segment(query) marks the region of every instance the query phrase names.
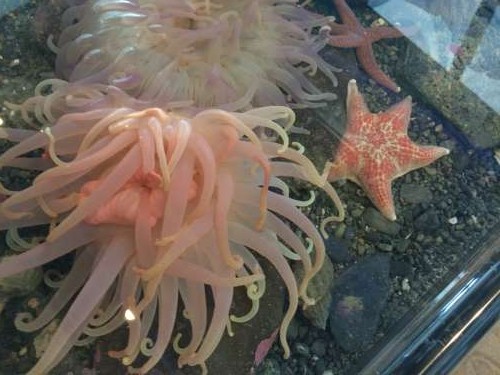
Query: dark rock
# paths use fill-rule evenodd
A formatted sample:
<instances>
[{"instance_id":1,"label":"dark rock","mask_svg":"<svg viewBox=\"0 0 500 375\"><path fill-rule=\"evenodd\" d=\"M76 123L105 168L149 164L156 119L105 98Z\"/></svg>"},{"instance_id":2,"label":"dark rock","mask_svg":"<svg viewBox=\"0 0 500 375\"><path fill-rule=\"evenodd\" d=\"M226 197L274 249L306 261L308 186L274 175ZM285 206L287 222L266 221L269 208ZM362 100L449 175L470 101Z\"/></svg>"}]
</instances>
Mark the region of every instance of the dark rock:
<instances>
[{"instance_id":1,"label":"dark rock","mask_svg":"<svg viewBox=\"0 0 500 375\"><path fill-rule=\"evenodd\" d=\"M409 183L401 184L400 191L400 197L402 201L412 204L416 204L426 202L430 202L433 196L431 191L428 187Z\"/></svg>"},{"instance_id":2,"label":"dark rock","mask_svg":"<svg viewBox=\"0 0 500 375\"><path fill-rule=\"evenodd\" d=\"M326 353L327 346L325 340L321 339L316 339L312 344L311 349L312 353L318 356L319 357L323 357Z\"/></svg>"},{"instance_id":3,"label":"dark rock","mask_svg":"<svg viewBox=\"0 0 500 375\"><path fill-rule=\"evenodd\" d=\"M432 233L440 228L440 224L439 213L434 209L430 208L419 215L415 218L414 223L414 227L418 230L427 233Z\"/></svg>"},{"instance_id":4,"label":"dark rock","mask_svg":"<svg viewBox=\"0 0 500 375\"><path fill-rule=\"evenodd\" d=\"M367 344L371 342L379 322L380 315L387 301L390 286L389 279L390 257L385 255L375 255L365 259L351 267L338 278L332 294L333 299L329 321L331 333L342 348L349 352L353 352L365 349Z\"/></svg>"},{"instance_id":5,"label":"dark rock","mask_svg":"<svg viewBox=\"0 0 500 375\"><path fill-rule=\"evenodd\" d=\"M468 154L464 152L457 152L452 154L453 160L453 165L457 170L458 171L464 171L470 164L470 158Z\"/></svg>"},{"instance_id":6,"label":"dark rock","mask_svg":"<svg viewBox=\"0 0 500 375\"><path fill-rule=\"evenodd\" d=\"M4 278L0 279L0 298L6 300L12 297L18 297L22 296L27 295L35 291L42 280L43 274L41 268L32 268L20 273Z\"/></svg>"},{"instance_id":7,"label":"dark rock","mask_svg":"<svg viewBox=\"0 0 500 375\"><path fill-rule=\"evenodd\" d=\"M400 240L394 242L395 250L399 253L405 253L410 245L412 240L404 238Z\"/></svg>"},{"instance_id":8,"label":"dark rock","mask_svg":"<svg viewBox=\"0 0 500 375\"><path fill-rule=\"evenodd\" d=\"M315 370L315 374L319 375L323 375L326 369L326 365L324 360L320 358L319 358L315 364L314 368Z\"/></svg>"},{"instance_id":9,"label":"dark rock","mask_svg":"<svg viewBox=\"0 0 500 375\"><path fill-rule=\"evenodd\" d=\"M381 232L391 235L397 235L400 230L400 225L385 218L380 212L373 208L369 206L365 211L363 215L363 219L367 225Z\"/></svg>"},{"instance_id":10,"label":"dark rock","mask_svg":"<svg viewBox=\"0 0 500 375\"><path fill-rule=\"evenodd\" d=\"M347 226L345 231L344 234L344 239L348 241L349 241L353 240L356 236L356 231L354 227L352 226Z\"/></svg>"},{"instance_id":11,"label":"dark rock","mask_svg":"<svg viewBox=\"0 0 500 375\"><path fill-rule=\"evenodd\" d=\"M348 246L346 242L338 239L333 236L331 236L325 240L325 245L326 251L331 260L335 263L344 263L348 262L352 260L352 256L349 252Z\"/></svg>"},{"instance_id":12,"label":"dark rock","mask_svg":"<svg viewBox=\"0 0 500 375\"><path fill-rule=\"evenodd\" d=\"M326 327L329 313L329 309L331 302L331 291L334 279L334 269L329 257L325 257L325 260L323 266L317 274L310 280L307 290L307 294L317 302L313 305L308 307L303 311L304 315L314 326L324 330ZM302 280L302 272L297 272L298 280Z\"/></svg>"},{"instance_id":13,"label":"dark rock","mask_svg":"<svg viewBox=\"0 0 500 375\"><path fill-rule=\"evenodd\" d=\"M394 247L391 243L385 243L381 242L376 244L377 249L378 249L384 252L392 252L392 251Z\"/></svg>"},{"instance_id":14,"label":"dark rock","mask_svg":"<svg viewBox=\"0 0 500 375\"><path fill-rule=\"evenodd\" d=\"M310 350L308 346L302 343L296 343L294 346L294 351L300 356L305 357L309 357L310 355Z\"/></svg>"},{"instance_id":15,"label":"dark rock","mask_svg":"<svg viewBox=\"0 0 500 375\"><path fill-rule=\"evenodd\" d=\"M304 325L301 325L299 328L298 332L299 334L298 338L301 339L303 339L308 335L309 331L309 327Z\"/></svg>"},{"instance_id":16,"label":"dark rock","mask_svg":"<svg viewBox=\"0 0 500 375\"><path fill-rule=\"evenodd\" d=\"M297 321L296 316L291 322L288 328L287 335L287 339L290 341L295 341L297 338L299 334L299 324Z\"/></svg>"},{"instance_id":17,"label":"dark rock","mask_svg":"<svg viewBox=\"0 0 500 375\"><path fill-rule=\"evenodd\" d=\"M390 275L393 276L397 276L406 278L410 278L413 276L414 272L412 265L406 262L402 261L392 260L390 264Z\"/></svg>"},{"instance_id":18,"label":"dark rock","mask_svg":"<svg viewBox=\"0 0 500 375\"><path fill-rule=\"evenodd\" d=\"M281 373L280 365L278 361L276 359L272 358L266 358L260 367L257 372L257 374L262 375L280 375Z\"/></svg>"}]
</instances>

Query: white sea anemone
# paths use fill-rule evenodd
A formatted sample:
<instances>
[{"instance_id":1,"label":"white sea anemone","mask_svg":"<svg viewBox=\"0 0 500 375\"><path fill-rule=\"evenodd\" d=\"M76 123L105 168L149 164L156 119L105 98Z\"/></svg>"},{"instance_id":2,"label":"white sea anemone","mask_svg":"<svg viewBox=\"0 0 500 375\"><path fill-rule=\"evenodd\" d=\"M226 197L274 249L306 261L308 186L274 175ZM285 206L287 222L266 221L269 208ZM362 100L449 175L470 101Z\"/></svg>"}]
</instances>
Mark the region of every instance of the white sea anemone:
<instances>
[{"instance_id":1,"label":"white sea anemone","mask_svg":"<svg viewBox=\"0 0 500 375\"><path fill-rule=\"evenodd\" d=\"M60 77L71 82L98 83L119 87L135 98L148 101L161 108L165 103L181 100L192 100L195 106L203 108L216 107L233 111L268 105L288 105L294 107L311 107L324 105L325 101L336 99L332 92L323 92L308 78L320 70L334 86L337 82L333 73L336 69L323 60L318 53L326 44L328 37L323 28L331 19L308 11L297 5L297 1L253 0L188 1L184 0L88 0L81 5L70 7L63 16L63 30L54 49L57 53L56 70Z\"/></svg>"},{"instance_id":2,"label":"white sea anemone","mask_svg":"<svg viewBox=\"0 0 500 375\"><path fill-rule=\"evenodd\" d=\"M182 349L174 339L179 365L204 365L232 321L247 321L256 314L259 300L265 291L266 279L256 254L268 260L277 270L288 290L288 306L280 330L281 343L288 357L286 332L301 297L306 305L314 302L306 294L307 284L320 268L324 257L324 243L314 224L296 207L300 203L288 196L288 187L282 177L304 180L324 190L337 205L342 220L343 210L333 188L306 157L288 146L286 129L294 120L293 111L286 107L264 107L236 114L210 108L191 117L175 110L167 111L157 108L136 109L128 106L135 102L122 93L109 99L100 90L76 103L87 111L63 114L53 125L40 131L3 128L0 136L19 143L0 156L0 166L42 171L29 188L16 192L0 186L8 198L0 204L0 228L16 233L18 228L49 224L50 228L46 240L21 254L0 261L0 279L42 265L71 252L75 253L74 265L51 300L39 315L19 314L15 324L21 331L34 331L44 327L69 306L43 355L29 375L47 374L72 347L108 333L127 323L130 329L127 347L109 354L129 366L129 373L146 373L160 360L172 337L179 296L191 325L190 343ZM233 320L230 313L234 287L247 287L253 307L245 316ZM43 119L50 117L60 101L57 95L44 106L40 99L33 103ZM304 279L297 282L286 258L301 260L305 271ZM283 143L259 140L255 132L258 127L272 130ZM207 314L208 297L213 299L213 314ZM29 153L40 149L45 151L39 157ZM114 107L109 104L116 97L122 98ZM314 250L313 258L307 249L309 243Z\"/></svg>"}]
</instances>

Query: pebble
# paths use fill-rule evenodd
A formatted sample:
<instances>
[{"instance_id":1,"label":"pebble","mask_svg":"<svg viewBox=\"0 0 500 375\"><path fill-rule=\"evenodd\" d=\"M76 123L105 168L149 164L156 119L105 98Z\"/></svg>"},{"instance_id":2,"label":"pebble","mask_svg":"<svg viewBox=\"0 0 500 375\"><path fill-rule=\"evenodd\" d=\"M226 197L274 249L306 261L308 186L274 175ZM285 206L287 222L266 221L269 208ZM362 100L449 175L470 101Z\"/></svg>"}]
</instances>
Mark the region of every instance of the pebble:
<instances>
[{"instance_id":1,"label":"pebble","mask_svg":"<svg viewBox=\"0 0 500 375\"><path fill-rule=\"evenodd\" d=\"M398 234L400 230L401 226L397 223L389 220L384 217L380 212L375 209L370 207L364 211L363 218L366 224L375 229L381 232L394 236Z\"/></svg>"},{"instance_id":2,"label":"pebble","mask_svg":"<svg viewBox=\"0 0 500 375\"><path fill-rule=\"evenodd\" d=\"M299 355L305 357L309 357L310 355L310 351L308 346L302 343L296 343L295 346L295 352Z\"/></svg>"},{"instance_id":3,"label":"pebble","mask_svg":"<svg viewBox=\"0 0 500 375\"><path fill-rule=\"evenodd\" d=\"M396 241L395 242L395 250L399 253L406 253L407 250L411 243L411 240L407 238L403 238L403 239Z\"/></svg>"},{"instance_id":4,"label":"pebble","mask_svg":"<svg viewBox=\"0 0 500 375\"><path fill-rule=\"evenodd\" d=\"M321 339L316 339L311 346L311 351L316 355L319 357L323 357L326 353L327 346L325 341Z\"/></svg>"},{"instance_id":5,"label":"pebble","mask_svg":"<svg viewBox=\"0 0 500 375\"><path fill-rule=\"evenodd\" d=\"M392 252L393 248L393 245L389 243L377 243L376 246L378 249L384 252Z\"/></svg>"},{"instance_id":6,"label":"pebble","mask_svg":"<svg viewBox=\"0 0 500 375\"><path fill-rule=\"evenodd\" d=\"M340 223L337 227L335 231L335 236L336 238L340 238L344 237L344 232L345 234L346 227L345 223Z\"/></svg>"},{"instance_id":7,"label":"pebble","mask_svg":"<svg viewBox=\"0 0 500 375\"><path fill-rule=\"evenodd\" d=\"M439 213L436 209L430 208L423 212L414 219L414 228L425 233L433 233L441 228L440 224Z\"/></svg>"},{"instance_id":8,"label":"pebble","mask_svg":"<svg viewBox=\"0 0 500 375\"><path fill-rule=\"evenodd\" d=\"M260 367L258 373L261 375L280 375L281 373L280 364L276 359L272 358L266 358Z\"/></svg>"},{"instance_id":9,"label":"pebble","mask_svg":"<svg viewBox=\"0 0 500 375\"><path fill-rule=\"evenodd\" d=\"M402 281L401 286L402 290L406 292L409 291L410 291L411 287L410 286L409 280L406 278L405 277Z\"/></svg>"},{"instance_id":10,"label":"pebble","mask_svg":"<svg viewBox=\"0 0 500 375\"><path fill-rule=\"evenodd\" d=\"M361 216L363 214L364 210L361 208L356 208L352 210L350 214L351 214L352 217L357 218Z\"/></svg>"},{"instance_id":11,"label":"pebble","mask_svg":"<svg viewBox=\"0 0 500 375\"><path fill-rule=\"evenodd\" d=\"M458 153L453 153L453 164L455 169L459 171L463 171L468 168L468 167L470 163L470 158L468 154L464 152L456 152Z\"/></svg>"},{"instance_id":12,"label":"pebble","mask_svg":"<svg viewBox=\"0 0 500 375\"><path fill-rule=\"evenodd\" d=\"M321 358L319 358L316 362L314 367L315 369L315 374L320 375L322 375L324 372L326 368L326 366L325 361Z\"/></svg>"}]
</instances>

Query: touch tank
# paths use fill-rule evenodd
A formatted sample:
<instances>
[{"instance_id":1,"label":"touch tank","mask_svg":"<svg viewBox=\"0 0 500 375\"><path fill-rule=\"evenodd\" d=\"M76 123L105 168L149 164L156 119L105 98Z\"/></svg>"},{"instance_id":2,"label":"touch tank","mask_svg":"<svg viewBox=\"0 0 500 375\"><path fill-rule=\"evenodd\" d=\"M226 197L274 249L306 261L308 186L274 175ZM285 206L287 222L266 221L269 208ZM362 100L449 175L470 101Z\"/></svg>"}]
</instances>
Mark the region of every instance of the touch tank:
<instances>
[{"instance_id":1,"label":"touch tank","mask_svg":"<svg viewBox=\"0 0 500 375\"><path fill-rule=\"evenodd\" d=\"M498 319L500 228L500 78L499 57L500 9L495 1L370 0L366 1L297 1L9 0L0 4L0 94L2 207L0 218L2 237L1 296L0 374L116 374L120 373L181 374L342 374L447 373ZM114 136L123 139L142 130L141 159L151 161L152 172L125 178L127 167L115 176L125 181L108 200L87 211L75 225L97 241L83 238L80 247L66 219L101 191L97 188L121 161L109 158L78 185L60 177ZM195 159L199 169L184 187L187 215L182 227L190 229L191 236L158 234L157 222L175 223L178 211L154 209L169 202L176 167L184 163L192 137L204 138L193 153L208 145L221 169L209 195L208 151ZM180 238L197 239L172 260ZM164 158L143 145L163 141ZM107 131L86 138L96 122L107 124ZM61 137L72 123L78 138L72 141ZM211 222L213 204L213 234L196 235ZM193 220L203 207L208 210L205 222ZM123 241L121 246L107 247L111 237ZM133 197L146 192L149 200L134 202ZM49 302L69 289L63 302ZM482 359L494 372L495 358ZM15 154L15 144L27 145ZM149 237L159 237L147 247Z\"/></svg>"}]
</instances>

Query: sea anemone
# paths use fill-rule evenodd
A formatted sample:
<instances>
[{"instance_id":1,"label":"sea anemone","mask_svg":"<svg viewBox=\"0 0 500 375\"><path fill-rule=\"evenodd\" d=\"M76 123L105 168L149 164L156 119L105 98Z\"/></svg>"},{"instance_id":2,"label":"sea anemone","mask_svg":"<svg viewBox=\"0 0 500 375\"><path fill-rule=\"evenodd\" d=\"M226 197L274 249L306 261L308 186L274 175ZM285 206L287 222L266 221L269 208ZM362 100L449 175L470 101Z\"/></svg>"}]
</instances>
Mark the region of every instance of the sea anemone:
<instances>
[{"instance_id":1,"label":"sea anemone","mask_svg":"<svg viewBox=\"0 0 500 375\"><path fill-rule=\"evenodd\" d=\"M13 242L20 240L16 229L46 224L50 228L46 240L21 254L3 259L0 264L0 277L6 277L42 265L71 252L75 255L74 264L49 302L37 317L21 312L15 322L18 329L29 332L43 328L69 306L46 350L29 374L47 374L72 347L109 333L126 323L129 328L128 344L122 349L108 353L126 364L130 373L146 373L158 362L172 338L179 297L191 327L190 342L181 349L178 334L173 341L180 365L200 365L205 370L205 363L232 322L242 322L252 319L259 307L259 299L265 291L265 276L258 260L264 258L276 268L288 291L288 305L280 329L281 344L287 357L286 330L302 298L305 306L315 302L307 296L307 285L323 264L324 244L316 226L296 207L305 203L289 198L287 178L304 180L322 189L334 200L342 220L343 211L335 191L307 158L289 145L286 130L294 121L293 111L286 107L270 106L235 114L212 108L190 116L188 111L133 107L134 100L120 101L131 106L113 105L102 89L73 107L86 110L60 115L52 127L44 127L42 131L2 128L0 136L18 143L0 156L0 166L41 171L29 187L17 192L1 186L2 192L9 197L0 204L0 229L7 229ZM233 317L230 312L234 287L245 286L252 303L250 311L242 317ZM40 98L33 107L45 119L53 115L57 100L44 104ZM305 270L303 279L297 283L287 258L299 260ZM259 139L255 133L258 127L274 133L283 143ZM214 312L208 313L207 302L212 299ZM98 109L88 109L89 103L101 103Z\"/></svg>"},{"instance_id":2,"label":"sea anemone","mask_svg":"<svg viewBox=\"0 0 500 375\"><path fill-rule=\"evenodd\" d=\"M294 107L311 107L325 105L325 100L333 100L336 96L332 93L324 93L309 80L319 69L335 87L337 82L334 72L338 71L319 56L318 52L325 46L329 38L326 26L332 18L317 15L297 5L297 1L253 0L188 1L184 0L90 0L67 9L62 18L62 31L55 44L49 43L57 54L56 69L59 78L84 84L97 83L119 87L135 98L151 102L154 106L163 107L166 102L192 99L195 106L202 108L215 107L231 111L269 105L290 105Z\"/></svg>"}]
</instances>

